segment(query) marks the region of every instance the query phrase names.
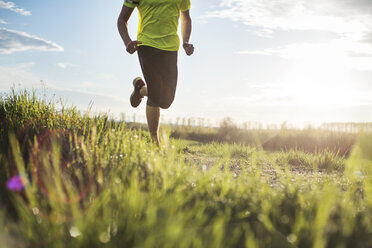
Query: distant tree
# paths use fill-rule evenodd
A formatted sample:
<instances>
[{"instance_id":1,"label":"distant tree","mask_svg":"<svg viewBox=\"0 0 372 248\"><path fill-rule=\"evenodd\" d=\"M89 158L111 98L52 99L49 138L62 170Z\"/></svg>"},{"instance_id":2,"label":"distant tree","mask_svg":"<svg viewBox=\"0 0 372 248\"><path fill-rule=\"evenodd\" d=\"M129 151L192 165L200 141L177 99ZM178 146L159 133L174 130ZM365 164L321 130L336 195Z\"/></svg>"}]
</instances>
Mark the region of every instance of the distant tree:
<instances>
[{"instance_id":1,"label":"distant tree","mask_svg":"<svg viewBox=\"0 0 372 248\"><path fill-rule=\"evenodd\" d=\"M239 130L237 126L230 117L225 117L220 123L219 132L218 130L218 135L221 140L234 141L238 141L238 136Z\"/></svg>"}]
</instances>

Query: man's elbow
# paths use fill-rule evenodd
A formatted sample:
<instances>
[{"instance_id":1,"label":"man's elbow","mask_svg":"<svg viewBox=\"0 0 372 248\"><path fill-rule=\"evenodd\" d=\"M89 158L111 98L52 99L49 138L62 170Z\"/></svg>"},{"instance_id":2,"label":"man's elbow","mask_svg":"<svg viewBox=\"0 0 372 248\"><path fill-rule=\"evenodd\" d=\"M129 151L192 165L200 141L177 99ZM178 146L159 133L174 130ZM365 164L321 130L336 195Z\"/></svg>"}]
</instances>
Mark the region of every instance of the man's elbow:
<instances>
[{"instance_id":1,"label":"man's elbow","mask_svg":"<svg viewBox=\"0 0 372 248\"><path fill-rule=\"evenodd\" d=\"M120 31L125 27L126 27L127 24L125 20L120 16L119 17L117 21L117 26L119 31Z\"/></svg>"},{"instance_id":2,"label":"man's elbow","mask_svg":"<svg viewBox=\"0 0 372 248\"><path fill-rule=\"evenodd\" d=\"M120 28L121 24L122 25L123 20L120 15L117 20L117 26L119 30Z\"/></svg>"}]
</instances>

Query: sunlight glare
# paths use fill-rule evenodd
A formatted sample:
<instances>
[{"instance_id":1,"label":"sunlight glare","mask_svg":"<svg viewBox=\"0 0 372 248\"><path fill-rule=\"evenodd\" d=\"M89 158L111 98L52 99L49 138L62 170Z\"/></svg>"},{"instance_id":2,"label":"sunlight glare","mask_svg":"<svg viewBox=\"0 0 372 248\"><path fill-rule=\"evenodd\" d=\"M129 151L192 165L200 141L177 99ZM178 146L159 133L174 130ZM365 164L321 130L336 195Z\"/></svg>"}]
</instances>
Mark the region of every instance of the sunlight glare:
<instances>
[{"instance_id":1,"label":"sunlight glare","mask_svg":"<svg viewBox=\"0 0 372 248\"><path fill-rule=\"evenodd\" d=\"M309 110L320 111L328 111L336 108L349 107L358 102L351 75L351 70L348 66L347 57L339 53L337 49L322 44L304 47L298 46L287 51L287 56L294 58L297 62L289 75L285 80L286 84L285 89L290 96L296 106L304 107Z\"/></svg>"}]
</instances>

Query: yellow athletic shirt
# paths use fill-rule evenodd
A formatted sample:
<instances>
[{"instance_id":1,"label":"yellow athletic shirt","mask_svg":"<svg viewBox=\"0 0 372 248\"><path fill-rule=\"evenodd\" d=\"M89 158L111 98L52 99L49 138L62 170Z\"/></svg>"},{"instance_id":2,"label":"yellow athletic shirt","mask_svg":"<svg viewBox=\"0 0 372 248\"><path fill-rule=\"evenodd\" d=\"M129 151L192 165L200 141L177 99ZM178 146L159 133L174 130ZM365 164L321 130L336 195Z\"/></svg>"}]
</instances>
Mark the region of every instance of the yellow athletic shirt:
<instances>
[{"instance_id":1,"label":"yellow athletic shirt","mask_svg":"<svg viewBox=\"0 0 372 248\"><path fill-rule=\"evenodd\" d=\"M125 0L124 5L130 8L134 8L137 7L139 14L139 26L137 36L138 41L142 42L142 45L150 46L159 49L169 51L176 51L179 49L180 43L179 37L177 33L180 13L180 11L186 11L190 9L190 0Z\"/></svg>"}]
</instances>

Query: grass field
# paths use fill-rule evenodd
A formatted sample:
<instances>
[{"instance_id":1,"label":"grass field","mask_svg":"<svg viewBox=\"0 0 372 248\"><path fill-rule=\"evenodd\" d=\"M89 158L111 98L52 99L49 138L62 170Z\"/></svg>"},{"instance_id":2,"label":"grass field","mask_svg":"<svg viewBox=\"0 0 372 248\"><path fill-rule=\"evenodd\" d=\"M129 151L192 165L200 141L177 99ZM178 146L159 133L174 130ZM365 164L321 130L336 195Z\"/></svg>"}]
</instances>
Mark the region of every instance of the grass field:
<instances>
[{"instance_id":1,"label":"grass field","mask_svg":"<svg viewBox=\"0 0 372 248\"><path fill-rule=\"evenodd\" d=\"M180 136L206 137L206 131L191 130L185 131L162 127L161 146L152 145L148 132L140 128L131 128L124 122L115 122L104 115L96 116L82 115L73 108L57 109L53 103L27 92L14 92L2 97L0 105L0 247L214 247L372 247L372 136L368 131L357 136L339 132L285 130L271 134L263 130L248 131L254 141L237 144L213 140L184 139ZM279 145L286 141L293 145L283 147ZM301 142L294 142L295 138L301 136ZM352 146L343 144L352 141Z\"/></svg>"}]
</instances>

